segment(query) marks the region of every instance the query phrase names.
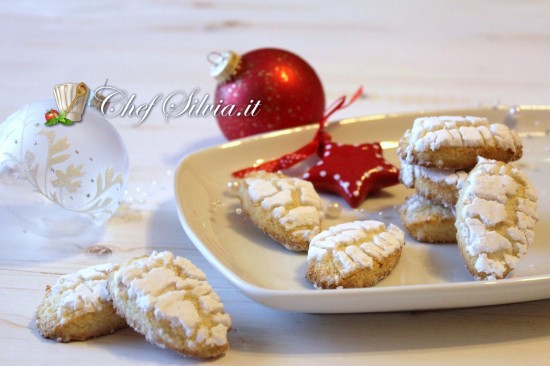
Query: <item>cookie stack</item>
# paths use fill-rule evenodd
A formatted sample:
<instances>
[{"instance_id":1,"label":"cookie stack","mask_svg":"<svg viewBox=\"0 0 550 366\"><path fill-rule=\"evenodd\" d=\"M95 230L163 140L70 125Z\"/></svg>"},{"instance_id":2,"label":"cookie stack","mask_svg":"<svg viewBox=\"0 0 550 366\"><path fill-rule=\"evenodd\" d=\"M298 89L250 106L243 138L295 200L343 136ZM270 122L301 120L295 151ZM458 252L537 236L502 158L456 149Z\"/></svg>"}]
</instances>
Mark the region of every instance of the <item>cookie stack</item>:
<instances>
[{"instance_id":1,"label":"cookie stack","mask_svg":"<svg viewBox=\"0 0 550 366\"><path fill-rule=\"evenodd\" d=\"M412 128L406 131L399 143L398 152L401 163L400 181L407 187L416 189L416 194L406 200L400 209L401 220L409 234L418 241L429 243L456 243L455 215L454 210L458 197L458 193L467 177L469 171L475 167L479 157L506 162L519 159L522 155L522 143L517 133L509 129L506 125L497 123L490 124L487 119L479 117L440 116L416 118Z\"/></svg>"}]
</instances>

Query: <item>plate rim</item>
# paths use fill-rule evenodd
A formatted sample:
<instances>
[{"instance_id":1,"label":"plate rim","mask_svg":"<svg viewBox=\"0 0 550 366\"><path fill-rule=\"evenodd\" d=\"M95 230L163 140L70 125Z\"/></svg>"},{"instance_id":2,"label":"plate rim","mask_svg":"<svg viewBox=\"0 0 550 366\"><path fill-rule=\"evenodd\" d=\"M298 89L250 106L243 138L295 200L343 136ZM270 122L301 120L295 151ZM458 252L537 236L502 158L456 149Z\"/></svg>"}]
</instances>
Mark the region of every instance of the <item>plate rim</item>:
<instances>
[{"instance_id":1,"label":"plate rim","mask_svg":"<svg viewBox=\"0 0 550 366\"><path fill-rule=\"evenodd\" d=\"M318 123L306 125L250 136L201 149L187 154L180 159L176 166L173 185L178 215L181 225L193 244L214 268L219 272L233 285L251 300L267 306L281 310L299 312L310 312L282 302L272 300L278 298L298 298L311 297L321 299L338 295L360 296L368 293L383 297L392 294L397 287L401 293L421 293L435 291L453 292L472 291L477 292L487 287L496 285L502 290L507 291L515 289L519 286L528 288L550 284L550 273L546 274L497 280L479 281L467 281L444 283L413 284L409 285L325 290L306 289L292 290L270 289L252 284L239 276L221 262L201 240L190 225L186 216L184 205L179 194L181 181L180 177L185 166L189 161L202 155L225 149L229 149L255 141L276 138L298 132L317 129ZM550 112L550 105L517 105L511 106L500 105L496 106L483 106L410 112L405 112L373 114L336 120L327 125L328 129L348 124L359 123L366 123L391 118L403 118L424 115L464 115L463 111L472 111L477 110L482 112L510 110L512 108L523 110ZM538 300L550 297L550 288L547 292L541 291L537 294L527 299L516 301L482 301L475 305L460 306L414 307L401 306L397 309L377 309L373 311L404 311L492 305L508 303ZM371 312L367 310L338 311L338 313L353 312ZM333 313L330 311L313 311L320 313Z\"/></svg>"}]
</instances>

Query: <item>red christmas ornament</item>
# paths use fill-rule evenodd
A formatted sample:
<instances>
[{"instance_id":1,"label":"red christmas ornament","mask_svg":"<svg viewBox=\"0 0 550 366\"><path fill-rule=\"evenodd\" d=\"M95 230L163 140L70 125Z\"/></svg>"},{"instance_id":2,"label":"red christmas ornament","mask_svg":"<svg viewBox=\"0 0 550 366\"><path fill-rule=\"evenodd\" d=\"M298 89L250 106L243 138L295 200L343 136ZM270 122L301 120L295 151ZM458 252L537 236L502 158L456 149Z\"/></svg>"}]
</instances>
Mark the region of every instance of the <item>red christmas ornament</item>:
<instances>
[{"instance_id":1,"label":"red christmas ornament","mask_svg":"<svg viewBox=\"0 0 550 366\"><path fill-rule=\"evenodd\" d=\"M382 149L379 142L356 145L333 143L325 143L322 159L304 174L303 178L312 182L316 189L337 193L346 200L351 207L358 207L370 192L376 191L388 186L397 184L399 174L398 169L384 159L382 153Z\"/></svg>"},{"instance_id":2,"label":"red christmas ornament","mask_svg":"<svg viewBox=\"0 0 550 366\"><path fill-rule=\"evenodd\" d=\"M241 178L252 171L261 170L272 172L287 169L316 153L322 159L305 173L302 177L312 182L316 189L337 193L345 199L351 207L358 207L369 193L398 183L399 170L384 159L382 148L378 142L354 145L334 143L330 135L324 131L325 124L333 113L346 107L357 99L363 91L360 87L347 104L344 96L336 100L327 110L319 123L319 128L313 140L299 149L274 160L233 172L234 177Z\"/></svg>"},{"instance_id":3,"label":"red christmas ornament","mask_svg":"<svg viewBox=\"0 0 550 366\"><path fill-rule=\"evenodd\" d=\"M215 94L215 102L226 108L226 113L218 114L217 121L224 135L230 140L264 132L299 126L319 122L323 115L325 101L323 87L317 75L310 65L297 55L281 49L266 48L252 51L239 56L230 50L221 54L214 53L213 66L210 73L219 81ZM230 114L230 105L235 106Z\"/></svg>"}]
</instances>

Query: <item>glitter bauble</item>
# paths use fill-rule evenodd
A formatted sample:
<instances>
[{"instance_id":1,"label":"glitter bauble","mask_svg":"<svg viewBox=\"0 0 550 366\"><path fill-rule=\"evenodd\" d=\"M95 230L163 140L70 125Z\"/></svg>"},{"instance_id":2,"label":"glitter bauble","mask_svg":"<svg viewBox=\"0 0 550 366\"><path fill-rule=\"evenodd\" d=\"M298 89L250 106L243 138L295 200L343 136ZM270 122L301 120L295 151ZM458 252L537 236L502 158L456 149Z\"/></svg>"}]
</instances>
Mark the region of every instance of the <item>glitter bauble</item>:
<instances>
[{"instance_id":1,"label":"glitter bauble","mask_svg":"<svg viewBox=\"0 0 550 366\"><path fill-rule=\"evenodd\" d=\"M215 101L223 101L222 106L236 106L231 115L221 114L216 116L219 125L224 135L229 139L234 139L264 132L299 126L318 122L322 118L325 106L325 100L323 88L320 80L312 67L300 57L290 52L281 49L265 48L252 51L239 56L230 51L220 55L212 70L212 76L216 77L220 82L216 88ZM256 110L254 108L259 101Z\"/></svg>"},{"instance_id":2,"label":"glitter bauble","mask_svg":"<svg viewBox=\"0 0 550 366\"><path fill-rule=\"evenodd\" d=\"M128 157L126 148L118 133L103 116L100 112L88 107L81 121L69 126L59 124L49 127L44 125L46 111L58 108L53 100L26 104L0 124L0 197L3 208L14 216L23 229L48 237L62 237L77 236L104 224L115 212L125 189L128 175Z\"/></svg>"}]
</instances>

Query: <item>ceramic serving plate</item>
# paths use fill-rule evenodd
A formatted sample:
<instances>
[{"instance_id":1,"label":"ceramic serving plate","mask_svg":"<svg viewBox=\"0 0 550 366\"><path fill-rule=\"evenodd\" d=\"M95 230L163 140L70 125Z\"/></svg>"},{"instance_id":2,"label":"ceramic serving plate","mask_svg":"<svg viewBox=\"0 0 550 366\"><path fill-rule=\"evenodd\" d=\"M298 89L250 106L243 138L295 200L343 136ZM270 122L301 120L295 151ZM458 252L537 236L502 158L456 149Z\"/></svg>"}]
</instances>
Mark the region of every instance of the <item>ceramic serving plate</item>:
<instances>
[{"instance_id":1,"label":"ceramic serving plate","mask_svg":"<svg viewBox=\"0 0 550 366\"><path fill-rule=\"evenodd\" d=\"M228 193L227 184L231 179L231 172L265 160L270 160L297 149L312 139L317 126L309 126L276 132L231 142L188 155L179 163L175 177L175 194L181 223L196 247L228 280L253 301L275 308L290 311L314 313L341 313L395 311L468 307L535 300L550 297L550 201L547 191L550 179L550 106L522 106L519 113L511 113L509 108L501 107L438 111L401 114L375 115L338 121L330 124L328 129L335 142L350 143L381 141L386 159L398 166L396 152L397 142L416 117L431 115L462 115L483 116L494 122L504 122L520 131L524 145L524 155L518 164L534 182L539 196L539 221L536 227L534 244L506 280L478 282L473 279L465 268L456 245L438 245L418 243L408 236L400 261L390 276L372 288L358 289L316 290L305 278L307 255L287 251L255 227L239 209L239 200ZM343 205L344 211L339 218L325 221L325 227L348 220L359 219L376 219L402 227L396 209L413 191L400 185L385 189L369 197L358 210L352 210L337 196L321 194L325 202L335 201ZM300 166L291 173L299 174Z\"/></svg>"}]
</instances>

